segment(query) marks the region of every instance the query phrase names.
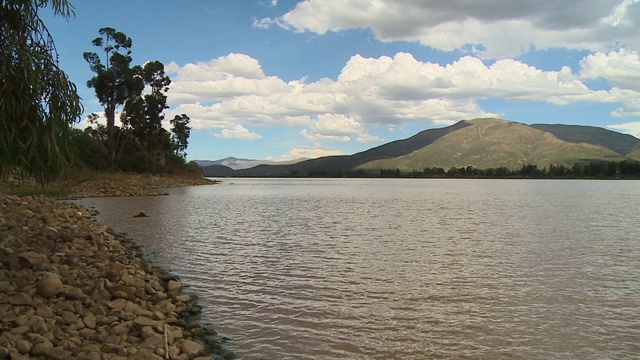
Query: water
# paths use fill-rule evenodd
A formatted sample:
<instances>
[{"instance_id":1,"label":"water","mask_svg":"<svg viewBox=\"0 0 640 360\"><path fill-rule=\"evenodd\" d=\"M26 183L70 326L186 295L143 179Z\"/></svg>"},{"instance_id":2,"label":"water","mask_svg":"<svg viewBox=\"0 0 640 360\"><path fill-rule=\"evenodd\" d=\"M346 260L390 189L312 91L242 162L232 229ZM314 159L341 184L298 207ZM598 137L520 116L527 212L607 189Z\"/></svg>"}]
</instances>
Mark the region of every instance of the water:
<instances>
[{"instance_id":1,"label":"water","mask_svg":"<svg viewBox=\"0 0 640 360\"><path fill-rule=\"evenodd\" d=\"M338 179L224 179L220 185L169 189L171 196L159 197L83 199L81 203L99 208L99 219L134 238L162 266L172 271L198 293L205 308L205 320L229 340L227 346L243 359L631 359L640 357L640 244L637 221L640 210L640 181L622 181ZM132 218L142 210L149 218Z\"/></svg>"}]
</instances>

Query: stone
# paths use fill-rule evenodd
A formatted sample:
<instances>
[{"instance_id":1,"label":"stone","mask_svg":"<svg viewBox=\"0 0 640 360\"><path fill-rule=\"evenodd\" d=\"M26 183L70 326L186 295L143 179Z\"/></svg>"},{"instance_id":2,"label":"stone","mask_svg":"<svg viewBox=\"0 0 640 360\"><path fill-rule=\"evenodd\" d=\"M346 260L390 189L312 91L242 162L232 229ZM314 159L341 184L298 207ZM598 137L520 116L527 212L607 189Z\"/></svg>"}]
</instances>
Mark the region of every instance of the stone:
<instances>
[{"instance_id":1,"label":"stone","mask_svg":"<svg viewBox=\"0 0 640 360\"><path fill-rule=\"evenodd\" d=\"M204 350L204 346L194 341L190 340L186 340L182 343L181 347L181 351L189 357L189 359L193 359L197 357Z\"/></svg>"},{"instance_id":2,"label":"stone","mask_svg":"<svg viewBox=\"0 0 640 360\"><path fill-rule=\"evenodd\" d=\"M69 287L64 290L64 297L69 300L80 300L86 297L86 296L82 291L82 290L76 287Z\"/></svg>"},{"instance_id":3,"label":"stone","mask_svg":"<svg viewBox=\"0 0 640 360\"><path fill-rule=\"evenodd\" d=\"M36 356L44 356L48 350L53 348L53 344L47 340L38 344L35 344L31 350L31 355Z\"/></svg>"},{"instance_id":4,"label":"stone","mask_svg":"<svg viewBox=\"0 0 640 360\"><path fill-rule=\"evenodd\" d=\"M36 309L36 314L44 318L51 318L55 315L54 314L51 309L47 306L41 306Z\"/></svg>"},{"instance_id":5,"label":"stone","mask_svg":"<svg viewBox=\"0 0 640 360\"><path fill-rule=\"evenodd\" d=\"M9 355L9 350L7 348L3 347L0 346L0 359L6 359Z\"/></svg>"},{"instance_id":6,"label":"stone","mask_svg":"<svg viewBox=\"0 0 640 360\"><path fill-rule=\"evenodd\" d=\"M28 294L24 293L19 293L9 298L9 303L12 305L18 306L22 306L31 305L33 300L32 299Z\"/></svg>"},{"instance_id":7,"label":"stone","mask_svg":"<svg viewBox=\"0 0 640 360\"><path fill-rule=\"evenodd\" d=\"M27 354L31 351L32 347L32 344L28 341L24 339L19 339L16 345L16 351L17 349L19 353L23 354Z\"/></svg>"},{"instance_id":8,"label":"stone","mask_svg":"<svg viewBox=\"0 0 640 360\"><path fill-rule=\"evenodd\" d=\"M96 317L92 314L90 314L86 316L82 320L86 327L90 328L91 329L95 329L96 325Z\"/></svg>"},{"instance_id":9,"label":"stone","mask_svg":"<svg viewBox=\"0 0 640 360\"><path fill-rule=\"evenodd\" d=\"M56 347L50 348L45 351L45 354L49 357L57 360L61 360L67 358L71 356L71 352L64 350L63 346L60 346Z\"/></svg>"},{"instance_id":10,"label":"stone","mask_svg":"<svg viewBox=\"0 0 640 360\"><path fill-rule=\"evenodd\" d=\"M64 310L65 311L61 311L60 316L63 320L65 324L70 325L76 322L78 319L75 313L74 313L70 311Z\"/></svg>"},{"instance_id":11,"label":"stone","mask_svg":"<svg viewBox=\"0 0 640 360\"><path fill-rule=\"evenodd\" d=\"M191 298L191 296L187 294L182 294L184 295L179 295L175 297L177 301L184 303L186 303L190 302Z\"/></svg>"},{"instance_id":12,"label":"stone","mask_svg":"<svg viewBox=\"0 0 640 360\"><path fill-rule=\"evenodd\" d=\"M138 316L134 321L134 326L135 324L136 328L140 329L146 326L150 326L152 327L156 325L157 323L158 322L147 317L142 316Z\"/></svg>"},{"instance_id":13,"label":"stone","mask_svg":"<svg viewBox=\"0 0 640 360\"><path fill-rule=\"evenodd\" d=\"M43 274L37 285L38 293L45 298L49 298L58 294L63 291L64 287L58 275L54 273L47 272Z\"/></svg>"},{"instance_id":14,"label":"stone","mask_svg":"<svg viewBox=\"0 0 640 360\"><path fill-rule=\"evenodd\" d=\"M18 259L22 267L27 268L32 268L36 265L42 263L48 263L49 261L46 255L36 253L32 251L18 254Z\"/></svg>"},{"instance_id":15,"label":"stone","mask_svg":"<svg viewBox=\"0 0 640 360\"><path fill-rule=\"evenodd\" d=\"M167 285L167 289L169 293L177 295L179 294L182 288L182 284L178 281L172 280L170 280Z\"/></svg>"}]
</instances>

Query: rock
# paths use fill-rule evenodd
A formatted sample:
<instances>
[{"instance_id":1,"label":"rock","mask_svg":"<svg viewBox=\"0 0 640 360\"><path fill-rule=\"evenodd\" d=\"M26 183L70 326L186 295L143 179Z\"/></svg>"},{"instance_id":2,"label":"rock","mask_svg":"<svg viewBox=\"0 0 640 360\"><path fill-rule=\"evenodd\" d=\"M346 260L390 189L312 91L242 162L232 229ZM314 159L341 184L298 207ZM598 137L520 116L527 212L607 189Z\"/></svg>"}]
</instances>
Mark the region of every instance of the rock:
<instances>
[{"instance_id":1,"label":"rock","mask_svg":"<svg viewBox=\"0 0 640 360\"><path fill-rule=\"evenodd\" d=\"M64 287L58 275L54 273L46 272L48 273L44 273L37 285L37 289L40 295L46 298L49 298L56 295L62 291L63 291Z\"/></svg>"},{"instance_id":2,"label":"rock","mask_svg":"<svg viewBox=\"0 0 640 360\"><path fill-rule=\"evenodd\" d=\"M35 344L31 350L31 355L36 356L42 356L46 354L47 350L54 348L52 343L48 341L45 341L38 344Z\"/></svg>"},{"instance_id":3,"label":"rock","mask_svg":"<svg viewBox=\"0 0 640 360\"><path fill-rule=\"evenodd\" d=\"M65 310L60 313L60 316L63 320L65 324L70 325L76 322L78 319L75 313Z\"/></svg>"},{"instance_id":4,"label":"rock","mask_svg":"<svg viewBox=\"0 0 640 360\"><path fill-rule=\"evenodd\" d=\"M138 316L134 321L134 324L136 328L140 329L146 326L154 327L157 323L158 322L147 317L142 316Z\"/></svg>"},{"instance_id":5,"label":"rock","mask_svg":"<svg viewBox=\"0 0 640 360\"><path fill-rule=\"evenodd\" d=\"M16 345L16 351L17 349L19 353L23 354L27 354L31 351L32 347L32 344L26 340L22 339L19 339Z\"/></svg>"},{"instance_id":6,"label":"rock","mask_svg":"<svg viewBox=\"0 0 640 360\"><path fill-rule=\"evenodd\" d=\"M82 291L82 290L76 287L69 287L64 290L64 297L69 300L80 300L86 297L86 296Z\"/></svg>"},{"instance_id":7,"label":"rock","mask_svg":"<svg viewBox=\"0 0 640 360\"><path fill-rule=\"evenodd\" d=\"M33 300L32 299L28 294L24 293L19 293L9 298L9 303L12 305L20 306L31 305Z\"/></svg>"},{"instance_id":8,"label":"rock","mask_svg":"<svg viewBox=\"0 0 640 360\"><path fill-rule=\"evenodd\" d=\"M178 296L180 293L182 289L182 284L179 282L174 280L170 280L167 285L167 291L170 296Z\"/></svg>"},{"instance_id":9,"label":"rock","mask_svg":"<svg viewBox=\"0 0 640 360\"><path fill-rule=\"evenodd\" d=\"M190 340L186 340L182 343L181 350L181 351L189 357L189 359L193 359L197 357L204 349L204 346L194 341Z\"/></svg>"},{"instance_id":10,"label":"rock","mask_svg":"<svg viewBox=\"0 0 640 360\"><path fill-rule=\"evenodd\" d=\"M144 214L146 213L141 212L132 216L135 218L139 218L148 217L148 215Z\"/></svg>"},{"instance_id":11,"label":"rock","mask_svg":"<svg viewBox=\"0 0 640 360\"><path fill-rule=\"evenodd\" d=\"M83 322L85 325L87 327L91 329L95 329L96 325L96 318L93 314L89 314L83 318Z\"/></svg>"},{"instance_id":12,"label":"rock","mask_svg":"<svg viewBox=\"0 0 640 360\"><path fill-rule=\"evenodd\" d=\"M7 358L9 354L9 350L8 349L4 347L0 347L0 359L5 359Z\"/></svg>"},{"instance_id":13,"label":"rock","mask_svg":"<svg viewBox=\"0 0 640 360\"><path fill-rule=\"evenodd\" d=\"M54 315L52 311L49 307L45 306L41 306L36 309L36 314L44 318L52 318Z\"/></svg>"},{"instance_id":14,"label":"rock","mask_svg":"<svg viewBox=\"0 0 640 360\"><path fill-rule=\"evenodd\" d=\"M43 254L36 253L32 251L18 254L18 258L20 263L23 268L32 268L37 264L49 262L47 256Z\"/></svg>"},{"instance_id":15,"label":"rock","mask_svg":"<svg viewBox=\"0 0 640 360\"><path fill-rule=\"evenodd\" d=\"M184 303L188 303L191 299L191 296L187 294L183 294L185 295L179 295L175 297L177 301Z\"/></svg>"},{"instance_id":16,"label":"rock","mask_svg":"<svg viewBox=\"0 0 640 360\"><path fill-rule=\"evenodd\" d=\"M108 280L112 282L114 282L120 279L124 270L124 265L120 264L111 264L107 270L105 271L105 275Z\"/></svg>"},{"instance_id":17,"label":"rock","mask_svg":"<svg viewBox=\"0 0 640 360\"><path fill-rule=\"evenodd\" d=\"M71 353L71 352L64 350L63 346L60 346L56 347L50 348L45 351L45 354L49 357L58 360L64 359L70 357Z\"/></svg>"}]
</instances>

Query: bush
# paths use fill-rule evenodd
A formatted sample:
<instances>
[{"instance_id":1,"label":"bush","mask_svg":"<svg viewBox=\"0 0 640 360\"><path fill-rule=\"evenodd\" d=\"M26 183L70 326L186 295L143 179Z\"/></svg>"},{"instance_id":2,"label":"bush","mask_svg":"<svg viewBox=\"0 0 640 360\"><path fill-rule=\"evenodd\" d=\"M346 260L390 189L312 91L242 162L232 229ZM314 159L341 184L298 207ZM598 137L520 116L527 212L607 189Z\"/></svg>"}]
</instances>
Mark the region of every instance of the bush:
<instances>
[{"instance_id":1,"label":"bush","mask_svg":"<svg viewBox=\"0 0 640 360\"><path fill-rule=\"evenodd\" d=\"M122 158L120 162L120 169L126 172L147 173L155 173L161 170L160 167L152 156L143 150L144 151L139 151L129 156Z\"/></svg>"}]
</instances>

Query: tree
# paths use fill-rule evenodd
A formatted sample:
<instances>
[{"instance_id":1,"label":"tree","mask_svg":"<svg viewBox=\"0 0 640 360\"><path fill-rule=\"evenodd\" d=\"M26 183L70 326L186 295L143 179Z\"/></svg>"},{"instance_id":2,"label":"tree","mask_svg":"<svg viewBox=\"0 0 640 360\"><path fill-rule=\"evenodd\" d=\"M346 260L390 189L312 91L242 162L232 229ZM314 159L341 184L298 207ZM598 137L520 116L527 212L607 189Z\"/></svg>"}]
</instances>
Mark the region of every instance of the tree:
<instances>
[{"instance_id":1,"label":"tree","mask_svg":"<svg viewBox=\"0 0 640 360\"><path fill-rule=\"evenodd\" d=\"M130 68L132 39L110 27L106 27L99 30L100 37L95 38L91 43L104 52L105 61L104 65L98 53L92 52L84 52L84 58L89 64L90 68L96 75L87 82L87 86L94 89L99 102L104 106L107 123L107 142L108 162L111 169L117 165L116 149L118 144L115 135L115 113L117 107L123 105L132 91L133 70Z\"/></svg>"},{"instance_id":2,"label":"tree","mask_svg":"<svg viewBox=\"0 0 640 360\"><path fill-rule=\"evenodd\" d=\"M131 81L131 91L128 98L125 102L121 118L124 127L129 128L133 136L151 153L159 149L162 135L162 121L164 118L163 111L168 108L167 103L167 98L165 94L171 81L164 73L164 65L158 61L151 61L142 66L135 66L133 69L133 77ZM149 92L144 92L147 87Z\"/></svg>"},{"instance_id":3,"label":"tree","mask_svg":"<svg viewBox=\"0 0 640 360\"><path fill-rule=\"evenodd\" d=\"M190 118L184 114L176 115L170 122L172 126L171 133L172 131L171 139L174 146L174 150L176 155L186 158L186 151L188 144L188 139L190 135L191 127L188 126L190 122Z\"/></svg>"},{"instance_id":4,"label":"tree","mask_svg":"<svg viewBox=\"0 0 640 360\"><path fill-rule=\"evenodd\" d=\"M4 178L17 170L22 177L31 175L43 186L49 181L59 176L70 161L70 151L67 141L72 124L79 120L82 109L76 87L59 67L58 56L53 39L38 14L39 10L50 5L55 15L59 15L69 19L73 14L73 6L65 0L3 0L0 5L0 174Z\"/></svg>"}]
</instances>

